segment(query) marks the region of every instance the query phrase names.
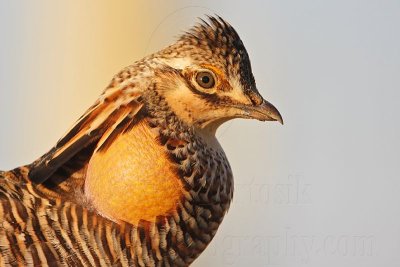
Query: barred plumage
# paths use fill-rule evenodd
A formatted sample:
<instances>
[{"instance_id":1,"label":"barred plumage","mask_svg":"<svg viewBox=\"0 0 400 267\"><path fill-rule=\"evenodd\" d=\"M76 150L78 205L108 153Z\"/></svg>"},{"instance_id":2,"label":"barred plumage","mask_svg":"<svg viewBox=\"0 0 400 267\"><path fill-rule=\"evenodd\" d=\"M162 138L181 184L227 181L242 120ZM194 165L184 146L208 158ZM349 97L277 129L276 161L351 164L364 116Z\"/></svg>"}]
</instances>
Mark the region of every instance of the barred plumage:
<instances>
[{"instance_id":1,"label":"barred plumage","mask_svg":"<svg viewBox=\"0 0 400 267\"><path fill-rule=\"evenodd\" d=\"M115 77L99 99L49 152L32 164L0 174L0 265L24 266L187 266L196 259L212 240L230 204L233 194L233 177L229 163L215 136L216 129L223 122L236 117L283 121L280 114L274 107L261 97L256 88L247 52L235 30L220 18L210 17L210 23L204 22L181 37L177 43L126 68ZM208 77L200 83L196 82L195 76L199 73ZM210 87L201 85L214 81Z\"/></svg>"}]
</instances>

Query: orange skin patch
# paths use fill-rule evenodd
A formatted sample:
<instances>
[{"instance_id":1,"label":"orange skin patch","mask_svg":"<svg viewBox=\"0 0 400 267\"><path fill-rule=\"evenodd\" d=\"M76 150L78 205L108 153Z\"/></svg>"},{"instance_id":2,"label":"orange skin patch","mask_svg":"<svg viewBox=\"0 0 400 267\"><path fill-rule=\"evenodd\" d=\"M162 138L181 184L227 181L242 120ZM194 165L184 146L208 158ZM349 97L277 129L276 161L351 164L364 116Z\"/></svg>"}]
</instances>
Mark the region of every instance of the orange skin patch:
<instances>
[{"instance_id":1,"label":"orange skin patch","mask_svg":"<svg viewBox=\"0 0 400 267\"><path fill-rule=\"evenodd\" d=\"M202 64L201 66L210 70L212 70L217 77L217 83L216 88L217 86L218 90L224 91L228 91L232 89L223 71L216 67L212 65L208 64Z\"/></svg>"},{"instance_id":2,"label":"orange skin patch","mask_svg":"<svg viewBox=\"0 0 400 267\"><path fill-rule=\"evenodd\" d=\"M183 187L173 168L176 168L166 155L165 148L160 145L156 139L156 135L145 121L140 121L130 131L117 137L107 151L95 153L89 162L85 186L85 194L100 214L116 221L122 220L135 225L141 220L154 222L157 216L168 216L175 210L183 194Z\"/></svg>"}]
</instances>

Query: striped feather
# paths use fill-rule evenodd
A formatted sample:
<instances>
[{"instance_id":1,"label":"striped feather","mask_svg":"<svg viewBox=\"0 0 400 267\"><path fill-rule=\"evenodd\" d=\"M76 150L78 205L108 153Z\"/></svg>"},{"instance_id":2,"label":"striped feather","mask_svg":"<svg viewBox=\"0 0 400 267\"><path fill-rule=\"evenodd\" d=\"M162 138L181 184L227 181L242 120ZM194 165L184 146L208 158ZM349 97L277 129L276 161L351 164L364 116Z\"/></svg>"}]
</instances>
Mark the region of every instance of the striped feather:
<instances>
[{"instance_id":1,"label":"striped feather","mask_svg":"<svg viewBox=\"0 0 400 267\"><path fill-rule=\"evenodd\" d=\"M35 183L39 184L45 181L64 164L81 151L92 144L96 144L100 139L102 144L107 143L107 138L111 136L113 131L122 127L120 123L129 124L142 107L142 104L138 101L140 94L136 92L124 92L118 89L110 88L105 91L103 95L75 124L67 133L65 136L58 141L55 147L39 159L30 165L29 179Z\"/></svg>"}]
</instances>

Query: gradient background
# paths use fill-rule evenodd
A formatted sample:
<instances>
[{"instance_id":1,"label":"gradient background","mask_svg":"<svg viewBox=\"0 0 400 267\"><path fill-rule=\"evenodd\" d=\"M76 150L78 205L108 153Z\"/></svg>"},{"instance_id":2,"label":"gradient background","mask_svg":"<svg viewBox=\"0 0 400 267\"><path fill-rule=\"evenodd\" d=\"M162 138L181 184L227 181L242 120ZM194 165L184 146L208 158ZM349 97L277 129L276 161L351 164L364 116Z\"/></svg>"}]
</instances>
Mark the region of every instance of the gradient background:
<instances>
[{"instance_id":1,"label":"gradient background","mask_svg":"<svg viewBox=\"0 0 400 267\"><path fill-rule=\"evenodd\" d=\"M399 174L400 128L399 123L400 107L400 1L310 1L203 1L68 1L12 1L0 0L0 169L9 169L32 161L48 150L69 127L95 100L116 72L122 68L172 42L177 35L194 23L197 16L216 13L228 20L238 31L252 59L253 70L260 92L281 110L286 125L239 120L227 124L217 133L230 160L235 176L236 190L234 202L215 240L192 266L400 266L400 179Z\"/></svg>"}]
</instances>

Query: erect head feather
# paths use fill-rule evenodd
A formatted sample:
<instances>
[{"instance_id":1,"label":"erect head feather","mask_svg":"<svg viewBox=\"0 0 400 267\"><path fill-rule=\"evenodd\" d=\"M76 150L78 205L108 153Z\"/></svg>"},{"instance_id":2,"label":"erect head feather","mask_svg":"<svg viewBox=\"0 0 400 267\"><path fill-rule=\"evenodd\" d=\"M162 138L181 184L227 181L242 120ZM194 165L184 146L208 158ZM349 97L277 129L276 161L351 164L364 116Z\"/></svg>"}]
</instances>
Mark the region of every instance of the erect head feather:
<instances>
[{"instance_id":1,"label":"erect head feather","mask_svg":"<svg viewBox=\"0 0 400 267\"><path fill-rule=\"evenodd\" d=\"M216 17L208 16L208 21L201 19L201 22L194 26L183 34L180 37L175 45L163 51L163 57L189 57L197 63L206 64L213 64L224 70L228 76L237 76L239 79L245 91L257 91L254 78L252 71L249 57L244 45L237 32L232 26L219 16ZM170 56L168 55L172 50L173 52Z\"/></svg>"}]
</instances>

